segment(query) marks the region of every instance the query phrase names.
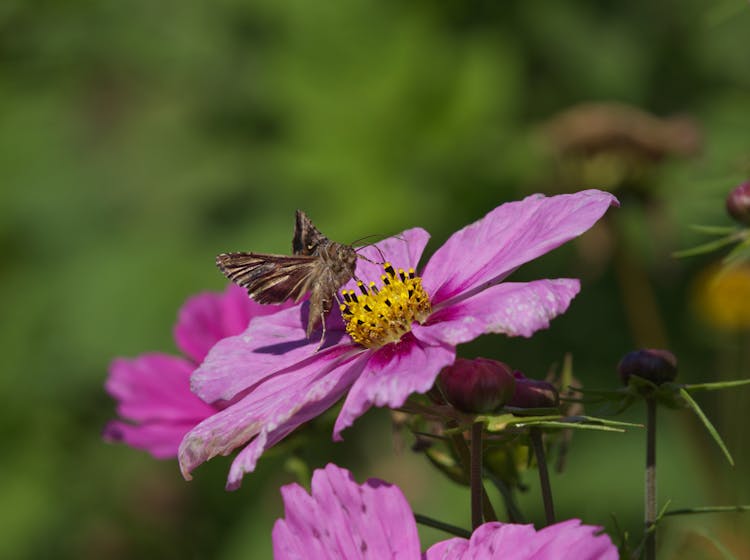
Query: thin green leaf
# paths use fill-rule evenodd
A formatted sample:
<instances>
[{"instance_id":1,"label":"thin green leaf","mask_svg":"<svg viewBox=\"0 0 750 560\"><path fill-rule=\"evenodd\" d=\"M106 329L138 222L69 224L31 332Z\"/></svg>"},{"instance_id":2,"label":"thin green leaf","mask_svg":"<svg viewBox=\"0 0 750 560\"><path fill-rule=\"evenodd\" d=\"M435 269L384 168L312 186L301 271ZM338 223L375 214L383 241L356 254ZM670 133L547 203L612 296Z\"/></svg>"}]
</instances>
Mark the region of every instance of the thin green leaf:
<instances>
[{"instance_id":1,"label":"thin green leaf","mask_svg":"<svg viewBox=\"0 0 750 560\"><path fill-rule=\"evenodd\" d=\"M563 417L560 414L531 417L526 417L522 418L511 414L504 414L496 416L479 416L475 419L478 421L485 422L488 431L501 431L510 425L518 427L538 421L545 420L558 420Z\"/></svg>"},{"instance_id":2,"label":"thin green leaf","mask_svg":"<svg viewBox=\"0 0 750 560\"><path fill-rule=\"evenodd\" d=\"M728 235L739 231L737 227L733 226L714 226L706 225L692 224L688 226L691 230L709 235Z\"/></svg>"},{"instance_id":3,"label":"thin green leaf","mask_svg":"<svg viewBox=\"0 0 750 560\"><path fill-rule=\"evenodd\" d=\"M656 527L664 516L665 515L668 508L671 503L671 499L668 499L664 505L662 506L657 515L655 521L654 525L652 525L651 530L656 530Z\"/></svg>"},{"instance_id":4,"label":"thin green leaf","mask_svg":"<svg viewBox=\"0 0 750 560\"><path fill-rule=\"evenodd\" d=\"M750 259L750 239L746 239L735 247L724 257L723 262L726 265L733 265L746 260Z\"/></svg>"},{"instance_id":5,"label":"thin green leaf","mask_svg":"<svg viewBox=\"0 0 750 560\"><path fill-rule=\"evenodd\" d=\"M735 235L729 235L729 236L697 246L692 248L674 252L672 254L672 258L681 258L699 255L709 253L719 249L736 241Z\"/></svg>"},{"instance_id":6,"label":"thin green leaf","mask_svg":"<svg viewBox=\"0 0 750 560\"><path fill-rule=\"evenodd\" d=\"M741 380L722 382L718 382L698 384L691 384L683 385L684 389L691 391L706 390L717 390L736 387L746 385L750 385L750 379L744 379L746 380Z\"/></svg>"},{"instance_id":7,"label":"thin green leaf","mask_svg":"<svg viewBox=\"0 0 750 560\"><path fill-rule=\"evenodd\" d=\"M704 530L698 529L693 529L695 533L701 536L711 543L723 557L726 560L737 560L737 558L719 541Z\"/></svg>"},{"instance_id":8,"label":"thin green leaf","mask_svg":"<svg viewBox=\"0 0 750 560\"><path fill-rule=\"evenodd\" d=\"M503 407L502 411L517 417L521 417L525 418L529 417L550 416L560 416L558 407L522 408L506 406L507 407Z\"/></svg>"},{"instance_id":9,"label":"thin green leaf","mask_svg":"<svg viewBox=\"0 0 750 560\"><path fill-rule=\"evenodd\" d=\"M547 428L566 429L589 430L624 433L625 429L596 424L590 424L576 423L557 421L559 422L551 421L539 421L532 424L535 427Z\"/></svg>"},{"instance_id":10,"label":"thin green leaf","mask_svg":"<svg viewBox=\"0 0 750 560\"><path fill-rule=\"evenodd\" d=\"M688 392L684 388L680 388L680 393L681 395L703 423L707 430L724 454L731 466L734 466L734 461L729 451L715 428L699 406L692 398Z\"/></svg>"},{"instance_id":11,"label":"thin green leaf","mask_svg":"<svg viewBox=\"0 0 750 560\"><path fill-rule=\"evenodd\" d=\"M563 416L559 414L521 417L510 414L503 414L494 416L477 416L476 421L485 422L488 432L499 432L509 427L520 428L533 426L540 427L594 429L600 429L604 431L624 431L623 428L636 427L642 428L644 425L588 416Z\"/></svg>"},{"instance_id":12,"label":"thin green leaf","mask_svg":"<svg viewBox=\"0 0 750 560\"><path fill-rule=\"evenodd\" d=\"M717 513L746 512L750 511L750 505L739 505L735 506L707 506L691 508L685 508L677 510L671 510L664 513L663 516L686 515L694 514Z\"/></svg>"},{"instance_id":13,"label":"thin green leaf","mask_svg":"<svg viewBox=\"0 0 750 560\"><path fill-rule=\"evenodd\" d=\"M643 424L619 421L596 417L590 416L585 416L581 416L569 417L566 418L573 419L581 419L587 422L592 423L597 423L610 426L627 428L630 427L644 428Z\"/></svg>"}]
</instances>

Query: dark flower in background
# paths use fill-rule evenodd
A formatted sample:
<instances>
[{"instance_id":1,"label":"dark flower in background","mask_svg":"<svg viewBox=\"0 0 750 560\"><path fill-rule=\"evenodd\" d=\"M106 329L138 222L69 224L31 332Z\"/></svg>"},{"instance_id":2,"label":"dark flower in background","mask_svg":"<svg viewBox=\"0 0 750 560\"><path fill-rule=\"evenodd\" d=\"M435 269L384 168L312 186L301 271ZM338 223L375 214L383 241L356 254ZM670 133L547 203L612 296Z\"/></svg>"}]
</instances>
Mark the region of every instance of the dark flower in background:
<instances>
[{"instance_id":1,"label":"dark flower in background","mask_svg":"<svg viewBox=\"0 0 750 560\"><path fill-rule=\"evenodd\" d=\"M491 413L503 406L514 394L516 382L509 366L501 362L484 358L466 359L458 358L452 365L445 368L440 373L439 384L445 397L449 403L461 411L469 413Z\"/></svg>"},{"instance_id":2,"label":"dark flower in background","mask_svg":"<svg viewBox=\"0 0 750 560\"><path fill-rule=\"evenodd\" d=\"M750 181L746 181L731 191L726 200L726 208L730 216L745 226L750 226Z\"/></svg>"},{"instance_id":3,"label":"dark flower in background","mask_svg":"<svg viewBox=\"0 0 750 560\"><path fill-rule=\"evenodd\" d=\"M515 390L512 397L506 405L510 407L521 408L550 408L559 406L559 394L557 389L552 383L528 378L519 371L513 373L515 380Z\"/></svg>"},{"instance_id":4,"label":"dark flower in background","mask_svg":"<svg viewBox=\"0 0 750 560\"><path fill-rule=\"evenodd\" d=\"M670 351L659 349L642 349L628 353L622 358L617 367L618 373L623 384L627 386L631 376L636 376L649 381L657 385L673 381L677 374L677 359Z\"/></svg>"}]
</instances>

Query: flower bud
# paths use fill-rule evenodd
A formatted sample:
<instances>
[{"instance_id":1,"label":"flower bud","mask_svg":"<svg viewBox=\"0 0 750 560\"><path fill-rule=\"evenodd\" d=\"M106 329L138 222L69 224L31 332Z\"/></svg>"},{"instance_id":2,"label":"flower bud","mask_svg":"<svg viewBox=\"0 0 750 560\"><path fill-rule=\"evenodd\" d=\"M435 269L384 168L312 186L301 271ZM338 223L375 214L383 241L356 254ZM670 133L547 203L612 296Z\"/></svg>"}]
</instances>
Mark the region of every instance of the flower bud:
<instances>
[{"instance_id":1,"label":"flower bud","mask_svg":"<svg viewBox=\"0 0 750 560\"><path fill-rule=\"evenodd\" d=\"M643 349L630 352L621 359L617 367L618 373L624 385L628 385L629 379L633 375L652 382L657 385L673 381L677 374L677 359L670 351L658 349Z\"/></svg>"},{"instance_id":2,"label":"flower bud","mask_svg":"<svg viewBox=\"0 0 750 560\"><path fill-rule=\"evenodd\" d=\"M732 218L745 225L750 225L750 181L746 181L732 190L727 197L726 202L727 211Z\"/></svg>"},{"instance_id":3,"label":"flower bud","mask_svg":"<svg viewBox=\"0 0 750 560\"><path fill-rule=\"evenodd\" d=\"M495 411L504 405L513 394L515 385L515 380L508 365L498 361L481 358L471 360L458 358L453 365L447 367L442 370L439 378L442 390L448 402L461 411L471 413L489 413Z\"/></svg>"},{"instance_id":4,"label":"flower bud","mask_svg":"<svg viewBox=\"0 0 750 560\"><path fill-rule=\"evenodd\" d=\"M516 382L515 391L507 405L512 407L521 408L544 408L557 407L559 404L559 395L557 390L551 383L527 378L519 370L513 373Z\"/></svg>"}]
</instances>

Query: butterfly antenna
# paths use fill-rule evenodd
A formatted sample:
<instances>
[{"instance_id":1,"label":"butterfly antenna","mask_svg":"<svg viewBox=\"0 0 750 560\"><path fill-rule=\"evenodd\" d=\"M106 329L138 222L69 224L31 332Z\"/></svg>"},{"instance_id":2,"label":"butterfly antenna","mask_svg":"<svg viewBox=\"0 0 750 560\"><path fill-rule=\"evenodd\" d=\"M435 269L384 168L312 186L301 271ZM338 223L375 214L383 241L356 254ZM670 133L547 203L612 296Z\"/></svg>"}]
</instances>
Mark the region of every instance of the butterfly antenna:
<instances>
[{"instance_id":1,"label":"butterfly antenna","mask_svg":"<svg viewBox=\"0 0 750 560\"><path fill-rule=\"evenodd\" d=\"M357 253L357 257L373 264L384 265L386 261L385 257L382 251L378 246L374 244L366 245L355 249ZM369 246L373 246L378 252L382 261L378 262L374 261L363 255L359 254L359 250Z\"/></svg>"},{"instance_id":2,"label":"butterfly antenna","mask_svg":"<svg viewBox=\"0 0 750 560\"><path fill-rule=\"evenodd\" d=\"M349 245L353 246L356 244L369 238L378 237L383 238L381 237L385 237L381 234L372 234L359 238L354 241ZM368 245L364 245L366 246L370 245L369 243Z\"/></svg>"}]
</instances>

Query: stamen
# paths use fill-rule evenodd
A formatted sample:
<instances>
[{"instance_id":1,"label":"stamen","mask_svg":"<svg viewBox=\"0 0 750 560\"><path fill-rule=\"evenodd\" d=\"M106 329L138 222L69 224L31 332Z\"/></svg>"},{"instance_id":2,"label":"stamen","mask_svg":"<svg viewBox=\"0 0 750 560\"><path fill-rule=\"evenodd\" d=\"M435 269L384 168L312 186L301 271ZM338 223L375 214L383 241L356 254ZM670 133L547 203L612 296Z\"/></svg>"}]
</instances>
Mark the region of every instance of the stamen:
<instances>
[{"instance_id":1,"label":"stamen","mask_svg":"<svg viewBox=\"0 0 750 560\"><path fill-rule=\"evenodd\" d=\"M431 305L428 294L423 289L420 277L416 276L414 269L409 269L408 273L401 269L397 272L390 263L385 263L384 268L385 273L381 278L383 286L379 288L372 281L367 288L361 281L356 284L362 293L359 297L351 290L342 292L344 302L339 306L346 324L346 331L356 343L368 348L377 348L393 342L398 342L402 336L410 331L414 322L423 323L431 314Z\"/></svg>"}]
</instances>

